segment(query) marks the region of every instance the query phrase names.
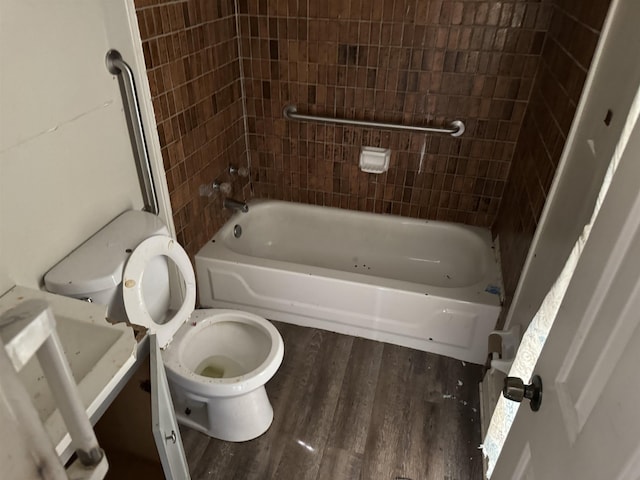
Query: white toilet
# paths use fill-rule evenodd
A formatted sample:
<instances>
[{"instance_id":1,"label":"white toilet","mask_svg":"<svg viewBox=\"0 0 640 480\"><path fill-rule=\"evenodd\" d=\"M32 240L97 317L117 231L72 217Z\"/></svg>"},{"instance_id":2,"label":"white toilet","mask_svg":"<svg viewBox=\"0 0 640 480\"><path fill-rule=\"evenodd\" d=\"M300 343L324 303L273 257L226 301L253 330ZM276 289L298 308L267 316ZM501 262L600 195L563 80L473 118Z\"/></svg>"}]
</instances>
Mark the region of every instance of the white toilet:
<instances>
[{"instance_id":1,"label":"white toilet","mask_svg":"<svg viewBox=\"0 0 640 480\"><path fill-rule=\"evenodd\" d=\"M177 417L181 423L218 439L237 442L250 440L259 436L270 427L274 414L263 385L275 374L283 359L284 343L277 329L264 318L241 311L212 309L194 310L196 293L195 276L187 254L168 234L168 230L156 216L142 211L127 211L115 219L65 258L45 275L45 287L52 292L108 305L108 316L111 321L125 321L145 327L155 334L161 349ZM184 301L177 311L170 310L169 269L167 258L173 261L182 277L184 285Z\"/></svg>"}]
</instances>

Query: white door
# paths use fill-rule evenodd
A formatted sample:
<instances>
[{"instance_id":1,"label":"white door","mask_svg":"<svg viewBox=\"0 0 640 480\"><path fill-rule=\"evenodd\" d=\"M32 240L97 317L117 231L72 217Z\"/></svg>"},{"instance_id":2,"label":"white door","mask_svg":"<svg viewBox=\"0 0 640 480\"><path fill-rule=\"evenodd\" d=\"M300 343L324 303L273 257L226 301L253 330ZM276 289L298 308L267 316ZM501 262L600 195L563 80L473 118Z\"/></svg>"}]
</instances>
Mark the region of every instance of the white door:
<instances>
[{"instance_id":1,"label":"white door","mask_svg":"<svg viewBox=\"0 0 640 480\"><path fill-rule=\"evenodd\" d=\"M157 341L156 335L150 335L151 388L152 406L152 430L165 475L166 480L189 480L190 476L180 433L176 419L172 401L169 390L160 350Z\"/></svg>"},{"instance_id":2,"label":"white door","mask_svg":"<svg viewBox=\"0 0 640 480\"><path fill-rule=\"evenodd\" d=\"M544 384L541 410L534 412L522 403L492 475L492 480L523 479L635 480L640 478L640 134L640 127L636 125L571 281L564 299L535 369Z\"/></svg>"}]
</instances>

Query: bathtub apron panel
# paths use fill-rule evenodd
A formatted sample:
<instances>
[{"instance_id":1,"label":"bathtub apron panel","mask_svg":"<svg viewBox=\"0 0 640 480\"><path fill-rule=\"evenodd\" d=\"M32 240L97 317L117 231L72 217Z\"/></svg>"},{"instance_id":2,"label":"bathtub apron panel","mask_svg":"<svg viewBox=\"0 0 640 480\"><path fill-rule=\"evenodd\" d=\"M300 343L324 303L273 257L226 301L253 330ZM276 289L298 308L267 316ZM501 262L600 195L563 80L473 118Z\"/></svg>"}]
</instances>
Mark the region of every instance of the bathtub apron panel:
<instances>
[{"instance_id":1,"label":"bathtub apron panel","mask_svg":"<svg viewBox=\"0 0 640 480\"><path fill-rule=\"evenodd\" d=\"M486 360L488 335L493 330L500 311L500 279L488 231L472 227L276 201L253 201L247 214L236 214L196 256L197 281L201 306L246 310L271 319L387 342L481 364ZM234 238L234 225L241 225L244 238Z\"/></svg>"}]
</instances>

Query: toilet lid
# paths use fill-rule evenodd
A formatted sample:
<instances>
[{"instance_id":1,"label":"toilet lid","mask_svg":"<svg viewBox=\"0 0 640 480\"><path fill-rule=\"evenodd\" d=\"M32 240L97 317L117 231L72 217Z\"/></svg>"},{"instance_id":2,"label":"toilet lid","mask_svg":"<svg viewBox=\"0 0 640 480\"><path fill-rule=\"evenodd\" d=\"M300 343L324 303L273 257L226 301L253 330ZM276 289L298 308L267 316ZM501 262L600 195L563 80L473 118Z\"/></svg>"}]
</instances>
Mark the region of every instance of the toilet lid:
<instances>
[{"instance_id":1,"label":"toilet lid","mask_svg":"<svg viewBox=\"0 0 640 480\"><path fill-rule=\"evenodd\" d=\"M160 348L165 348L171 341L174 335L191 314L195 307L196 290L195 275L189 257L180 245L172 238L162 235L157 235L148 238L141 242L131 254L124 269L122 288L124 305L130 323L148 328L149 334L156 334ZM166 256L174 262L182 277L185 285L185 295L183 303L174 316L162 324L156 323L150 315L145 302L142 286L142 280L145 269L151 260L158 256Z\"/></svg>"}]
</instances>

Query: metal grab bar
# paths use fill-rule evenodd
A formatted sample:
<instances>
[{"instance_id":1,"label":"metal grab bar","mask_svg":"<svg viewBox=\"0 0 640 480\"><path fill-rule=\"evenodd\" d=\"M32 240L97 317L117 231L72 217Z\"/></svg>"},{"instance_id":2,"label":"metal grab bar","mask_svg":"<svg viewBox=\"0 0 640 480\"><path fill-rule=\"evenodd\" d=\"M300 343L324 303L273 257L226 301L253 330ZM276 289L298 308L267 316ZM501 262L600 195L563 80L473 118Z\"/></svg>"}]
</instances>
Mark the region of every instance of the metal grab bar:
<instances>
[{"instance_id":1,"label":"metal grab bar","mask_svg":"<svg viewBox=\"0 0 640 480\"><path fill-rule=\"evenodd\" d=\"M152 175L152 171L143 126L140 107L138 101L133 73L130 67L123 59L118 51L112 49L107 52L106 57L106 65L109 72L114 75L121 75L125 93L125 102L132 131L134 138L136 157L139 173L141 177L143 194L145 206L144 209L156 215L159 215L159 210L155 186Z\"/></svg>"},{"instance_id":2,"label":"metal grab bar","mask_svg":"<svg viewBox=\"0 0 640 480\"><path fill-rule=\"evenodd\" d=\"M455 137L461 136L465 130L465 124L460 120L451 121L449 128L425 127L379 122L356 120L301 114L297 113L297 107L294 105L286 105L283 111L284 119L305 122L331 123L333 124L355 126L372 128L385 129L402 130L425 133L445 133Z\"/></svg>"}]
</instances>

